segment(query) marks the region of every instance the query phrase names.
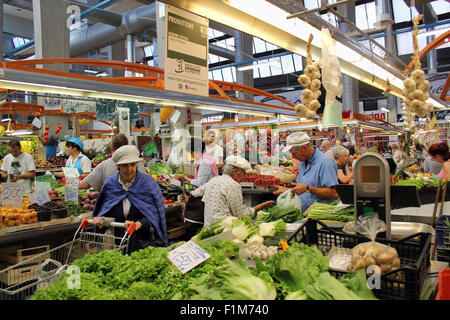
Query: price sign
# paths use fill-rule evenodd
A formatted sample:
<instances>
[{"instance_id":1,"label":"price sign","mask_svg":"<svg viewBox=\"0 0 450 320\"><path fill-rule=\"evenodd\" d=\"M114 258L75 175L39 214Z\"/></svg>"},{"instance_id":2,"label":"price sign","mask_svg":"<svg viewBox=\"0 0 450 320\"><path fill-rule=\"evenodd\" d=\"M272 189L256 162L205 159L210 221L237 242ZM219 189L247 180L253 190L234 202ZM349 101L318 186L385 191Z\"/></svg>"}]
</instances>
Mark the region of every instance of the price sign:
<instances>
[{"instance_id":1,"label":"price sign","mask_svg":"<svg viewBox=\"0 0 450 320\"><path fill-rule=\"evenodd\" d=\"M171 251L168 255L168 259L179 269L182 274L184 274L191 270L204 261L208 259L210 255L193 241L189 241L184 244Z\"/></svg>"},{"instance_id":2,"label":"price sign","mask_svg":"<svg viewBox=\"0 0 450 320\"><path fill-rule=\"evenodd\" d=\"M51 184L48 182L36 182L36 190L41 189L48 191L51 191Z\"/></svg>"},{"instance_id":3,"label":"price sign","mask_svg":"<svg viewBox=\"0 0 450 320\"><path fill-rule=\"evenodd\" d=\"M1 184L2 188L2 206L6 206L19 207L22 205L23 195L23 188L22 184L16 183L3 183Z\"/></svg>"},{"instance_id":4,"label":"price sign","mask_svg":"<svg viewBox=\"0 0 450 320\"><path fill-rule=\"evenodd\" d=\"M78 189L78 187L80 180L73 178L70 178L66 179L66 187L72 189Z\"/></svg>"},{"instance_id":5,"label":"price sign","mask_svg":"<svg viewBox=\"0 0 450 320\"><path fill-rule=\"evenodd\" d=\"M78 188L70 188L66 187L65 190L65 201L71 201L75 203L76 204L78 204Z\"/></svg>"},{"instance_id":6,"label":"price sign","mask_svg":"<svg viewBox=\"0 0 450 320\"><path fill-rule=\"evenodd\" d=\"M34 199L36 203L40 206L51 201L50 196L49 198L48 190L44 188L39 188L35 191L34 195Z\"/></svg>"},{"instance_id":7,"label":"price sign","mask_svg":"<svg viewBox=\"0 0 450 320\"><path fill-rule=\"evenodd\" d=\"M79 177L79 173L77 169L76 168L72 168L62 167L63 171L66 178L77 178Z\"/></svg>"}]
</instances>

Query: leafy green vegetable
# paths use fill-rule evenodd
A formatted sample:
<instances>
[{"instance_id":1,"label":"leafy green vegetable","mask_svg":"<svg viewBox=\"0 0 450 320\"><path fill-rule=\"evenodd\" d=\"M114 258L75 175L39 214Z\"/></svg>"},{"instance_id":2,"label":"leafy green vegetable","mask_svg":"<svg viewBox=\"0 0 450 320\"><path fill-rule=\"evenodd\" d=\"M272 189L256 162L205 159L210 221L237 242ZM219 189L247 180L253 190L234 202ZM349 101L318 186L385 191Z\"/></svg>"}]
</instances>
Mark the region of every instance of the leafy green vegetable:
<instances>
[{"instance_id":1,"label":"leafy green vegetable","mask_svg":"<svg viewBox=\"0 0 450 320\"><path fill-rule=\"evenodd\" d=\"M303 216L298 208L291 206L283 208L276 206L264 210L258 211L256 219L257 221L270 222L280 219L287 223L292 223L301 220Z\"/></svg>"},{"instance_id":2,"label":"leafy green vegetable","mask_svg":"<svg viewBox=\"0 0 450 320\"><path fill-rule=\"evenodd\" d=\"M377 300L375 296L371 290L367 286L365 270L366 269L362 268L353 273L349 273L342 276L339 280L344 286L354 292L358 296L362 299L367 300Z\"/></svg>"},{"instance_id":3,"label":"leafy green vegetable","mask_svg":"<svg viewBox=\"0 0 450 320\"><path fill-rule=\"evenodd\" d=\"M259 234L264 237L271 237L275 236L276 233L278 233L286 231L286 223L281 219L278 220L266 223L261 223L259 226Z\"/></svg>"},{"instance_id":4,"label":"leafy green vegetable","mask_svg":"<svg viewBox=\"0 0 450 320\"><path fill-rule=\"evenodd\" d=\"M281 251L267 259L265 265L257 262L255 272L267 271L274 280L280 298L283 298L290 293L300 290L304 290L308 285L314 283L322 272L328 271L329 267L328 259L314 246L310 247L302 243L294 243L285 251Z\"/></svg>"},{"instance_id":5,"label":"leafy green vegetable","mask_svg":"<svg viewBox=\"0 0 450 320\"><path fill-rule=\"evenodd\" d=\"M85 211L82 206L78 205L71 201L65 201L61 203L63 206L67 207L68 211L68 216L78 216L85 212Z\"/></svg>"},{"instance_id":6,"label":"leafy green vegetable","mask_svg":"<svg viewBox=\"0 0 450 320\"><path fill-rule=\"evenodd\" d=\"M168 166L164 164L160 163L159 163L152 166L149 171L149 174L161 175L164 174L171 174L173 173L172 169Z\"/></svg>"},{"instance_id":7,"label":"leafy green vegetable","mask_svg":"<svg viewBox=\"0 0 450 320\"><path fill-rule=\"evenodd\" d=\"M337 204L328 204L324 203L314 202L304 213L305 217L307 217L318 220L330 220L343 222L347 222L354 221L354 207L348 207L340 210L336 212L334 210Z\"/></svg>"},{"instance_id":8,"label":"leafy green vegetable","mask_svg":"<svg viewBox=\"0 0 450 320\"><path fill-rule=\"evenodd\" d=\"M234 239L239 239L240 241L244 241L249 237L253 235L258 233L258 229L254 224L250 216L245 216L240 219L236 221L231 225L231 229L232 233Z\"/></svg>"},{"instance_id":9,"label":"leafy green vegetable","mask_svg":"<svg viewBox=\"0 0 450 320\"><path fill-rule=\"evenodd\" d=\"M272 279L266 272L262 272L257 276L253 275L249 269L243 264L236 264L228 260L221 266L212 270L193 283L188 289L190 293L190 299L195 300L275 300L276 296L276 291ZM174 298L181 298L181 295L178 295Z\"/></svg>"},{"instance_id":10,"label":"leafy green vegetable","mask_svg":"<svg viewBox=\"0 0 450 320\"><path fill-rule=\"evenodd\" d=\"M322 272L316 282L307 286L305 289L305 293L311 298L315 300L363 300L353 292L347 288L338 280L332 276L327 272Z\"/></svg>"}]
</instances>

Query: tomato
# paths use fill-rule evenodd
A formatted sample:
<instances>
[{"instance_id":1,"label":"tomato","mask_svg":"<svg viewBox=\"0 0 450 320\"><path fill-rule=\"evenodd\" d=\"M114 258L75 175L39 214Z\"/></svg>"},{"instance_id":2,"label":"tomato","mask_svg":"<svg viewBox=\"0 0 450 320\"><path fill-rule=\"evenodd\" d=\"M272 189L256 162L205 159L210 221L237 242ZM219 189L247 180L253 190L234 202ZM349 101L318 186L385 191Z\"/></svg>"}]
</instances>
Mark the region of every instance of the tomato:
<instances>
[{"instance_id":1,"label":"tomato","mask_svg":"<svg viewBox=\"0 0 450 320\"><path fill-rule=\"evenodd\" d=\"M45 127L45 130L49 130L50 128L49 124L48 126L47 124Z\"/></svg>"}]
</instances>

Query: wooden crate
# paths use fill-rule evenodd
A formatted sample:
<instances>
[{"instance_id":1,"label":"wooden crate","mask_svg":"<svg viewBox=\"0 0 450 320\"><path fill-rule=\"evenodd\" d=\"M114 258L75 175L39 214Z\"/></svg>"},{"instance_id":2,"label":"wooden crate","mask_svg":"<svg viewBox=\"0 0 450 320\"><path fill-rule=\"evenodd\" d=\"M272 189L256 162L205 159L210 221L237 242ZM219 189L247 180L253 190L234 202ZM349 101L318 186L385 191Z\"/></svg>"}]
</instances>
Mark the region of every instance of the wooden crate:
<instances>
[{"instance_id":1,"label":"wooden crate","mask_svg":"<svg viewBox=\"0 0 450 320\"><path fill-rule=\"evenodd\" d=\"M11 269L6 272L0 270L0 282L4 283L5 285L9 286L29 281L37 279L36 270L39 266L39 264L33 264L29 265L26 265ZM0 267L2 270L7 268L10 266L7 264L1 264Z\"/></svg>"},{"instance_id":2,"label":"wooden crate","mask_svg":"<svg viewBox=\"0 0 450 320\"><path fill-rule=\"evenodd\" d=\"M3 249L0 253L0 260L7 262L14 265L34 257L38 255L46 252L50 250L50 245L46 245L42 246L34 247L23 249L22 248L18 249L17 246ZM41 262L48 258L50 258L50 254L41 256L43 257L38 260Z\"/></svg>"}]
</instances>

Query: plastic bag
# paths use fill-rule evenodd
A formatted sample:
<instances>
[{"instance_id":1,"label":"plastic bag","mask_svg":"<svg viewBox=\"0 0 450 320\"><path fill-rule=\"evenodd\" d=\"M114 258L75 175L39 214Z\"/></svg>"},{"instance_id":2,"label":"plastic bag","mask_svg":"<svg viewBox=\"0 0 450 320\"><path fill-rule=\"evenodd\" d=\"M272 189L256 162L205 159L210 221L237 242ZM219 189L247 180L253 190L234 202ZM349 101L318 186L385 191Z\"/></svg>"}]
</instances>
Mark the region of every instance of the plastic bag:
<instances>
[{"instance_id":1,"label":"plastic bag","mask_svg":"<svg viewBox=\"0 0 450 320\"><path fill-rule=\"evenodd\" d=\"M396 249L380 243L375 242L376 234L386 231L386 224L378 218L378 214L373 216L359 216L357 222L351 222L345 225L343 231L349 233L359 233L371 239L371 241L359 244L352 249L352 254L351 263L347 266L347 271L354 272L362 268L366 269L370 266L377 265L380 269L382 274L396 269L400 267L400 261Z\"/></svg>"},{"instance_id":2,"label":"plastic bag","mask_svg":"<svg viewBox=\"0 0 450 320\"><path fill-rule=\"evenodd\" d=\"M293 206L294 207L300 210L301 210L301 202L300 197L293 193L292 193L290 189L286 190L286 191L279 195L276 201L276 206L281 208L285 208Z\"/></svg>"}]
</instances>

